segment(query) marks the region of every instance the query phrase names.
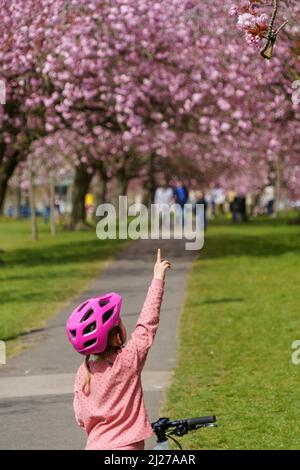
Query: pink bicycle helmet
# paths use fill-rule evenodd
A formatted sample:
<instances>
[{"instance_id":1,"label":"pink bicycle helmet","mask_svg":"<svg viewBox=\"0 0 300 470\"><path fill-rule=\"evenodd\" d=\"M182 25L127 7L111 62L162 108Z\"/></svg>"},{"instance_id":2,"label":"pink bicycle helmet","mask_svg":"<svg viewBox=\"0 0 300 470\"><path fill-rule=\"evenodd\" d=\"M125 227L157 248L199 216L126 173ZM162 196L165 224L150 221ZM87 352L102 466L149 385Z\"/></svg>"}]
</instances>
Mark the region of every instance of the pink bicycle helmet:
<instances>
[{"instance_id":1,"label":"pink bicycle helmet","mask_svg":"<svg viewBox=\"0 0 300 470\"><path fill-rule=\"evenodd\" d=\"M66 327L69 340L77 352L84 355L99 354L105 351L107 346L108 336L111 329L119 325L120 321L120 314L122 302L122 297L118 294L114 293L110 293L100 297L87 300L74 310L68 319Z\"/></svg>"}]
</instances>

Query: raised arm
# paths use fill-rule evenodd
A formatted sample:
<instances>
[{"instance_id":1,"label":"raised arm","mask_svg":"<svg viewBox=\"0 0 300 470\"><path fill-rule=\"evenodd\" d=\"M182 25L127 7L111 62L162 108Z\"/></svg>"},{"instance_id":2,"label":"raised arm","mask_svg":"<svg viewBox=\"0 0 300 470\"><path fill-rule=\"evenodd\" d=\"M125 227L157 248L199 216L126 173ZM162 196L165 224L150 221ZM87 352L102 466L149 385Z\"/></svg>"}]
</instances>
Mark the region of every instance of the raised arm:
<instances>
[{"instance_id":1,"label":"raised arm","mask_svg":"<svg viewBox=\"0 0 300 470\"><path fill-rule=\"evenodd\" d=\"M170 262L161 258L161 251L158 250L156 263L154 270L154 276L146 298L145 302L133 333L123 352L124 354L124 359L136 364L141 370L143 367L146 359L155 337L159 322L160 312L163 297L164 287L164 283L167 269L171 268Z\"/></svg>"}]
</instances>

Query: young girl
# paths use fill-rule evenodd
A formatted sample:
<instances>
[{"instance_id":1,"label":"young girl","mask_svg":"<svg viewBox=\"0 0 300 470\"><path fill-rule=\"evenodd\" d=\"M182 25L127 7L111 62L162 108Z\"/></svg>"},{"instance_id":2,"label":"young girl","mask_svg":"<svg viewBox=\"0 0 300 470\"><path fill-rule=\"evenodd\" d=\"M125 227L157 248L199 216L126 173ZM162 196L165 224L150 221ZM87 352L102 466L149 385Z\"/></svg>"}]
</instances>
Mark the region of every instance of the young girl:
<instances>
[{"instance_id":1,"label":"young girl","mask_svg":"<svg viewBox=\"0 0 300 470\"><path fill-rule=\"evenodd\" d=\"M151 437L153 433L145 407L141 382L141 375L149 350L152 345L159 323L160 309L162 301L166 271L171 268L170 262L161 258L161 253L158 249L157 258L154 270L154 277L141 313L131 338L126 345L126 329L120 317L122 299L119 295L114 293L91 299L85 302L74 311L67 322L67 329L69 340L77 351L86 356L85 362L78 370L75 383L75 390L74 407L76 419L79 425L84 428L88 436L86 450L144 450L144 439ZM94 361L90 361L90 355L96 356Z\"/></svg>"}]
</instances>

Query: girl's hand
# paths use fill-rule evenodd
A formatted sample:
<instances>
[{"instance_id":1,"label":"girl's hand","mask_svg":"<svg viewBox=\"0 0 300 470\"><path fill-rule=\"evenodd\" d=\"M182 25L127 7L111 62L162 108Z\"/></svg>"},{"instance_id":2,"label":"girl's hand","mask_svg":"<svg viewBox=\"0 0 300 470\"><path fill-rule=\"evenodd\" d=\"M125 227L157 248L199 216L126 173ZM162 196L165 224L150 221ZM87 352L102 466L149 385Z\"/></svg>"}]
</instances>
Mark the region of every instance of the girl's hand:
<instances>
[{"instance_id":1,"label":"girl's hand","mask_svg":"<svg viewBox=\"0 0 300 470\"><path fill-rule=\"evenodd\" d=\"M164 281L165 280L166 272L169 269L171 269L171 263L167 260L161 258L161 251L159 248L157 254L157 260L154 269L154 278L157 279Z\"/></svg>"}]
</instances>

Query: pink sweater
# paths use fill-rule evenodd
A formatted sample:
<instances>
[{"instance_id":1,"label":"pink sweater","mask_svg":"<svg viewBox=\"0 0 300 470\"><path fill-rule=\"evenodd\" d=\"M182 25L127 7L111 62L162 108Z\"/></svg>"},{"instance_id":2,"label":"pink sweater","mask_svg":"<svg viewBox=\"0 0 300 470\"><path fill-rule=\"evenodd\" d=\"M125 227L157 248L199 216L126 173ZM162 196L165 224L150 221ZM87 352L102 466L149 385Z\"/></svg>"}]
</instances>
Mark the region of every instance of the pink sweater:
<instances>
[{"instance_id":1,"label":"pink sweater","mask_svg":"<svg viewBox=\"0 0 300 470\"><path fill-rule=\"evenodd\" d=\"M158 326L164 287L164 282L154 278L149 289L147 297L134 331L128 343L107 361L90 361L92 375L90 393L87 397L82 391L86 378L86 369L83 363L77 373L75 384L75 390L74 407L76 419L79 425L84 428L88 436L86 450L116 450L121 447L144 440L152 435L152 430L145 407L141 379L141 375L149 350L152 345Z\"/></svg>"}]
</instances>

